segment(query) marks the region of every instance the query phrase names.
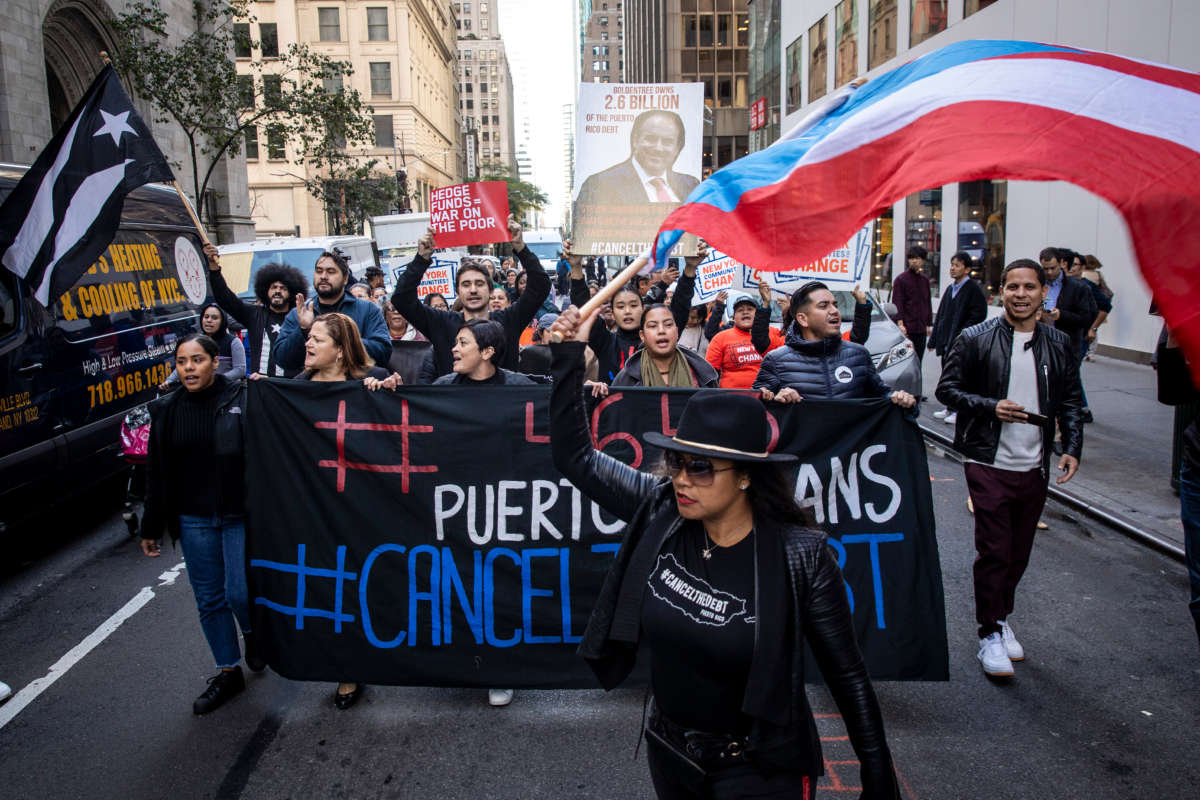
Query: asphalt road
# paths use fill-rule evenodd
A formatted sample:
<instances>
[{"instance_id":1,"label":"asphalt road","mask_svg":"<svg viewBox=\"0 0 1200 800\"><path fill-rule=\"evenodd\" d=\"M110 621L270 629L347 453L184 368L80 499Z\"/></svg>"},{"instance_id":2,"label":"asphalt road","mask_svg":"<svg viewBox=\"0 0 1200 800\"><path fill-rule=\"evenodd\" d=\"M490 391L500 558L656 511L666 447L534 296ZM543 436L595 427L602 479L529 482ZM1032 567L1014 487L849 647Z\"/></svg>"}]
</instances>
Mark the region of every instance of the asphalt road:
<instances>
[{"instance_id":1,"label":"asphalt road","mask_svg":"<svg viewBox=\"0 0 1200 800\"><path fill-rule=\"evenodd\" d=\"M490 709L481 690L372 687L354 710L337 712L330 703L331 685L294 683L267 672L249 679L247 692L214 714L196 719L189 706L212 671L185 574L173 569L182 559L167 547L161 559L144 559L116 514L87 529L77 540L0 581L0 678L20 691L36 680L55 682L13 716L25 690L0 709L0 798L643 798L653 796L643 758L633 759L643 700L640 691L520 691L510 708ZM1011 621L1029 654L1010 683L992 683L978 670L970 589L971 527L960 466L931 452L930 460L945 586L951 663L950 682L877 684L890 740L907 799L1015 798L1196 798L1200 784L1200 650L1186 607L1187 587L1182 565L1051 505ZM810 688L829 763L821 798L856 797L857 771L829 697L820 686ZM123 608L128 617L104 639L87 638Z\"/></svg>"}]
</instances>

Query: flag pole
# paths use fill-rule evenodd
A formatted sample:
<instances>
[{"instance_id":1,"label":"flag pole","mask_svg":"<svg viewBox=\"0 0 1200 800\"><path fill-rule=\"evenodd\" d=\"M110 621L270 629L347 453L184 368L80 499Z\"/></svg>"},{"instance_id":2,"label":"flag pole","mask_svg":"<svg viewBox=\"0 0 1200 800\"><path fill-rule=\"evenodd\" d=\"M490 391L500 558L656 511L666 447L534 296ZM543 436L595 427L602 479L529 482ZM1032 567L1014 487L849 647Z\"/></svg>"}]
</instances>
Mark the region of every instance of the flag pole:
<instances>
[{"instance_id":1,"label":"flag pole","mask_svg":"<svg viewBox=\"0 0 1200 800\"><path fill-rule=\"evenodd\" d=\"M581 319L585 319L597 309L610 300L618 291L635 277L649 261L649 253L640 256L636 259L614 278L602 287L598 291L579 311ZM562 343L562 334L555 330L552 334L552 340L556 343Z\"/></svg>"},{"instance_id":2,"label":"flag pole","mask_svg":"<svg viewBox=\"0 0 1200 800\"><path fill-rule=\"evenodd\" d=\"M172 180L171 184L177 192L194 225L198 232L203 245L207 245L211 243L197 215L183 190L177 180Z\"/></svg>"}]
</instances>

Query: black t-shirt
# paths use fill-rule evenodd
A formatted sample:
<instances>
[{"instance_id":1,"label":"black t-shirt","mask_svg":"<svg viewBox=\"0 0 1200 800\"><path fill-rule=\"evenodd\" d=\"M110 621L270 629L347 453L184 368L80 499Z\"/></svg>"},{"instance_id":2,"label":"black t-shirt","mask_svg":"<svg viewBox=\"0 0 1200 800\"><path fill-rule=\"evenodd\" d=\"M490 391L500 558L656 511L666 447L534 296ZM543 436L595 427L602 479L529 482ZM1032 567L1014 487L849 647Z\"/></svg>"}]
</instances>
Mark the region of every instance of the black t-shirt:
<instances>
[{"instance_id":1,"label":"black t-shirt","mask_svg":"<svg viewBox=\"0 0 1200 800\"><path fill-rule=\"evenodd\" d=\"M740 710L753 655L755 629L754 558L753 532L731 548L715 547L709 560L702 557L702 546L709 544L701 524L687 521L662 547L644 595L642 618L644 636L650 650L652 687L659 710L674 722L685 727L712 732L742 734L749 730L751 719Z\"/></svg>"}]
</instances>

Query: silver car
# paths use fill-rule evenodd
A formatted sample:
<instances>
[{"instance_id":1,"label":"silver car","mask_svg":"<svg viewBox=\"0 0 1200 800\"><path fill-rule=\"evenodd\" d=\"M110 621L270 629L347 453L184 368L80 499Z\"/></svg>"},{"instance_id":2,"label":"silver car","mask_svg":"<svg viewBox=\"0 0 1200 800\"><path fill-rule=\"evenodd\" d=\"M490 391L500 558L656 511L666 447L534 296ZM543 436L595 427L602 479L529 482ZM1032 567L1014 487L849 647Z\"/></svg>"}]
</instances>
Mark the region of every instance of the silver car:
<instances>
[{"instance_id":1,"label":"silver car","mask_svg":"<svg viewBox=\"0 0 1200 800\"><path fill-rule=\"evenodd\" d=\"M878 373L884 382L894 389L902 390L919 397L921 393L921 371L912 345L893 320L896 313L896 307L889 303L881 304L868 293L868 299L872 306L869 337L864 344L870 353ZM843 332L849 331L852 325L856 301L852 293L844 290L833 290L842 319Z\"/></svg>"}]
</instances>

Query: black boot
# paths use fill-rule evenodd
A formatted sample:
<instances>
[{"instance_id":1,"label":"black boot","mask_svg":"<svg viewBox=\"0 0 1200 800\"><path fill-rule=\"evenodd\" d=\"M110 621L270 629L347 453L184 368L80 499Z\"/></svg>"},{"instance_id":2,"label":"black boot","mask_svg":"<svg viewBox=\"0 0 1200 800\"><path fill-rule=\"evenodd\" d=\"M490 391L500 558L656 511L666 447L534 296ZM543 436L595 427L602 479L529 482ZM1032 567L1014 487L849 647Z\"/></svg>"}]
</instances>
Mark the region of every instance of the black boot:
<instances>
[{"instance_id":1,"label":"black boot","mask_svg":"<svg viewBox=\"0 0 1200 800\"><path fill-rule=\"evenodd\" d=\"M267 665L261 654L257 640L251 632L243 632L244 648L244 659L247 666L251 671L257 673L263 671Z\"/></svg>"},{"instance_id":2,"label":"black boot","mask_svg":"<svg viewBox=\"0 0 1200 800\"><path fill-rule=\"evenodd\" d=\"M239 666L235 666L232 670L223 670L208 680L208 688L193 702L193 714L200 715L216 710L227 701L244 690L245 684L243 675Z\"/></svg>"}]
</instances>

